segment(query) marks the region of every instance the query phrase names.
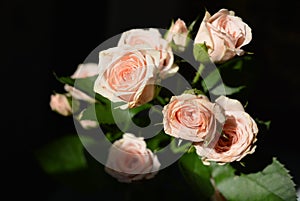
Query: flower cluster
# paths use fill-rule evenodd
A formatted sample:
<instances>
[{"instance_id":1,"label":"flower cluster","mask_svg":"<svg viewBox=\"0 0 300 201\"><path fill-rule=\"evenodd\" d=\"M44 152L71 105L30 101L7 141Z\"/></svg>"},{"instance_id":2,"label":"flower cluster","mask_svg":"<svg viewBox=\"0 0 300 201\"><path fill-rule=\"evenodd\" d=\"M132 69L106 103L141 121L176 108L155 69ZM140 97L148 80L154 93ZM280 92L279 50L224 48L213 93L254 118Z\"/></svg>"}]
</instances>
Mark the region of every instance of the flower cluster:
<instances>
[{"instance_id":1,"label":"flower cluster","mask_svg":"<svg viewBox=\"0 0 300 201\"><path fill-rule=\"evenodd\" d=\"M191 27L187 27L185 21L178 19L172 23L165 36L156 28L142 29L132 29L122 33L116 46L100 51L98 63L90 63L80 64L71 78L76 79L94 77L93 92L107 99L112 103L122 103L118 106L121 110L132 109L139 107L154 100L159 92L158 87L162 81L178 73L180 66L180 62L176 62L174 51L183 53L192 40L194 46L199 45L204 46L211 62L215 64L223 63L237 56L242 56L245 52L240 48L249 43L252 37L250 27L232 12L226 9L222 9L211 16L207 11L194 38L190 35ZM181 94L173 95L167 103L163 104L162 114L163 118L163 129L166 135L191 142L205 165L212 161L222 164L238 161L248 154L254 152L255 148L254 144L258 130L256 123L249 114L245 112L241 103L222 94L213 103L205 93L199 94L187 91ZM138 137L131 133L124 132L123 137L113 142L106 164L106 171L120 181L129 182L136 180L153 177L155 173L159 170L160 164L156 155L149 149L143 137ZM65 116L75 115L83 128L88 129L98 126L98 121L86 118L82 118L86 109L79 108L80 100L92 104L97 103L97 99L69 84L65 84L66 94L57 93L51 96L50 107L55 111Z\"/></svg>"},{"instance_id":2,"label":"flower cluster","mask_svg":"<svg viewBox=\"0 0 300 201\"><path fill-rule=\"evenodd\" d=\"M288 172L274 157L272 163L261 172L250 174L237 173L232 163L243 164L244 157L255 152L259 129L258 123L266 123L251 116L237 96L241 87L230 87L223 83L220 73L222 69L240 69L246 60L252 59L250 53L242 49L252 41L251 28L231 10L221 9L213 15L206 11L195 32L196 20L188 24L180 18L172 22L168 30L153 28L133 29L120 33L114 47L95 49L98 61L87 60L79 65L71 76L60 77L56 75L57 80L64 84L62 93L55 92L50 98L50 108L62 116L73 116L78 136L70 136L56 143L46 151L41 151L44 158L39 157L47 172L61 174L61 169L69 171L80 170L90 165L81 148L85 148L97 161L104 165L103 172L114 182L132 183L153 178L164 168L178 161L180 171L187 181L208 200L295 200L295 190L289 190L295 187ZM101 176L100 181L106 185L105 177ZM97 166L97 173L101 172ZM63 160L66 164L60 165ZM273 182L276 178L279 182ZM173 182L168 180L168 184Z\"/></svg>"}]
</instances>

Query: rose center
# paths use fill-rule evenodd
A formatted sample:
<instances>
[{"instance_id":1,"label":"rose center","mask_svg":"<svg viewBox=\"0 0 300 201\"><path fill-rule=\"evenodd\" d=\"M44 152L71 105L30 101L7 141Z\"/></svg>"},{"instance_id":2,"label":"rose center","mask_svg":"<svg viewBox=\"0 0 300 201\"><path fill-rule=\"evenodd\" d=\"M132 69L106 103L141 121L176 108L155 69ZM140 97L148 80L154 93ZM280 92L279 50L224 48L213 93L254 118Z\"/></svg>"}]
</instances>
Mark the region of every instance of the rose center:
<instances>
[{"instance_id":1,"label":"rose center","mask_svg":"<svg viewBox=\"0 0 300 201\"><path fill-rule=\"evenodd\" d=\"M198 112L193 108L183 108L177 112L176 115L177 120L182 124L187 127L194 128L194 127L198 127L201 123L200 116L199 112Z\"/></svg>"},{"instance_id":2,"label":"rose center","mask_svg":"<svg viewBox=\"0 0 300 201\"><path fill-rule=\"evenodd\" d=\"M215 147L215 151L219 153L228 151L231 147L234 144L238 141L237 130L237 126L236 122L234 118L229 117L226 121L223 128L223 131Z\"/></svg>"},{"instance_id":3,"label":"rose center","mask_svg":"<svg viewBox=\"0 0 300 201\"><path fill-rule=\"evenodd\" d=\"M131 88L141 79L138 79L142 76L143 72L143 68L145 65L144 61L140 59L136 56L132 54L127 54L129 55L125 55L118 60L113 66L112 70L107 73L109 73L108 77L110 78L109 83L112 88L116 90L122 91L123 90L127 91L131 89L135 90Z\"/></svg>"}]
</instances>

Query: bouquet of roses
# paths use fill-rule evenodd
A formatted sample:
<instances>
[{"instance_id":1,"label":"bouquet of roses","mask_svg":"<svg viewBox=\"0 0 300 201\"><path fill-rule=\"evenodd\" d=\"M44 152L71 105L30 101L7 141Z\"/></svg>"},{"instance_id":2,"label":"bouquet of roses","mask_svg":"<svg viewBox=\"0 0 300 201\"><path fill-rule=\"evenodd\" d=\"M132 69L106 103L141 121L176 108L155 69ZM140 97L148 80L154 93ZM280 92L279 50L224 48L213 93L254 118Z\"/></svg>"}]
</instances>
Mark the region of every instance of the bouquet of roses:
<instances>
[{"instance_id":1,"label":"bouquet of roses","mask_svg":"<svg viewBox=\"0 0 300 201\"><path fill-rule=\"evenodd\" d=\"M52 110L63 116L73 116L76 129L78 135L65 137L39 150L37 156L44 170L50 174L72 171L90 165L84 150L97 161L104 165L103 172L120 183L136 183L145 182L159 176L159 172L177 162L181 173L188 183L202 196L203 200L296 200L295 186L288 171L275 157L269 165L259 172L245 173L235 167L237 163L244 167L243 160L255 151L257 138L260 134L259 126L268 126L270 122L261 121L249 114L240 100L234 98L245 86L230 86L224 83L221 76L223 69L235 70L240 69L251 59L252 53L245 51L243 47L252 41L251 28L232 11L221 9L212 15L207 11L196 29L197 19L188 25L181 19L172 22L168 30L154 28L129 30L104 42L92 51L71 76L60 76L55 74L56 79L64 85L64 92L51 94L50 106ZM98 167L97 172L103 171Z\"/></svg>"}]
</instances>

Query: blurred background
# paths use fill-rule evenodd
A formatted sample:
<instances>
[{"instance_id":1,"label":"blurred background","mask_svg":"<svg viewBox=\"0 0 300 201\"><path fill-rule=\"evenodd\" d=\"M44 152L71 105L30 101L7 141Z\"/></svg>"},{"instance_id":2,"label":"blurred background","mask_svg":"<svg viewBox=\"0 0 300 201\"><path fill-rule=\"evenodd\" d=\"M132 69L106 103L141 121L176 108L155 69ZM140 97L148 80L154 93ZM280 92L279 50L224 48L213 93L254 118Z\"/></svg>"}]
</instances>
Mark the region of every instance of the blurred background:
<instances>
[{"instance_id":1,"label":"blurred background","mask_svg":"<svg viewBox=\"0 0 300 201\"><path fill-rule=\"evenodd\" d=\"M53 77L53 71L60 75L71 75L77 67L93 49L106 40L115 35L132 28L147 28L151 27L168 29L172 19L180 18L188 24L198 17L202 19L205 8L212 14L223 8L235 11L236 15L242 18L252 29L253 39L244 49L254 53L252 65L243 71L244 76L242 82L247 83L247 88L242 92L241 100L248 100L247 111L253 116L265 121L271 120L270 130L259 134L258 145L254 156L249 158L249 162L257 164L256 168L260 169L270 162L270 157L275 156L288 169L296 185L300 185L298 132L300 106L298 102L300 86L299 72L299 49L300 45L299 14L300 2L289 0L283 2L273 1L247 0L243 1L237 0L158 0L146 1L130 0L126 1L116 0L87 1L53 0L36 1L10 0L5 0L0 3L2 42L3 70L3 109L6 113L3 131L4 138L2 142L3 156L2 164L5 185L14 191L6 191L11 198L16 196L33 200L93 200L71 188L51 178L42 171L32 153L37 149L54 139L67 133L75 133L75 128L71 126L73 120L59 115L51 111L49 106L50 96L53 91L63 91L63 86Z\"/></svg>"}]
</instances>

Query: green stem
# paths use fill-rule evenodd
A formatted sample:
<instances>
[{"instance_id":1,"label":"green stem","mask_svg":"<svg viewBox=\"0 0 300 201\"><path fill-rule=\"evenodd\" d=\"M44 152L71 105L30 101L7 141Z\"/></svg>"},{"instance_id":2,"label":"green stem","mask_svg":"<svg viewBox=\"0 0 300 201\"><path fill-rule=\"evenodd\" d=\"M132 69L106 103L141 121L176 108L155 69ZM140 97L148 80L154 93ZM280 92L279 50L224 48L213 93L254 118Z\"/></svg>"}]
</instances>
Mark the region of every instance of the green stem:
<instances>
[{"instance_id":1,"label":"green stem","mask_svg":"<svg viewBox=\"0 0 300 201\"><path fill-rule=\"evenodd\" d=\"M156 98L158 102L164 106L165 104L166 106L166 101L161 97L158 95L157 94Z\"/></svg>"},{"instance_id":2,"label":"green stem","mask_svg":"<svg viewBox=\"0 0 300 201\"><path fill-rule=\"evenodd\" d=\"M205 66L202 62L199 67L197 72L196 73L195 77L194 77L192 82L192 86L196 86L194 85L198 82L203 70L204 70Z\"/></svg>"}]
</instances>

